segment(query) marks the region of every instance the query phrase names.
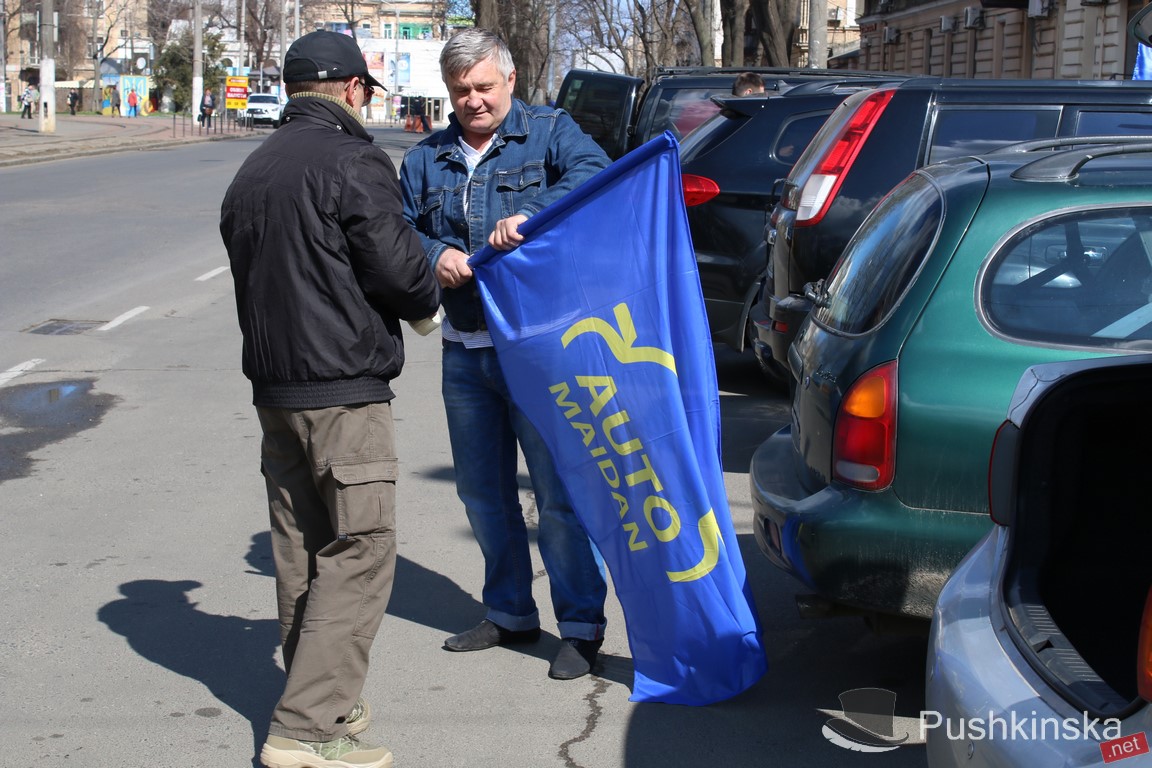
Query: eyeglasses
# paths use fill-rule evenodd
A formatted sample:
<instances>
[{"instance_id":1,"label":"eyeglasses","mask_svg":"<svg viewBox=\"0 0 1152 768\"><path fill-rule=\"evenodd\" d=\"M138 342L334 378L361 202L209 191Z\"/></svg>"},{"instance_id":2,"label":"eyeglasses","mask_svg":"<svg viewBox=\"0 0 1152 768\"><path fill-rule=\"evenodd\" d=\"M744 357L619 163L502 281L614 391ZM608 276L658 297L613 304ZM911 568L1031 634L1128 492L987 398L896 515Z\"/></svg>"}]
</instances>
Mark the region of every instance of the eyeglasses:
<instances>
[{"instance_id":1,"label":"eyeglasses","mask_svg":"<svg viewBox=\"0 0 1152 768\"><path fill-rule=\"evenodd\" d=\"M373 87L369 85L362 79L357 78L356 81L363 90L364 92L364 97L365 101L370 100L375 92Z\"/></svg>"}]
</instances>

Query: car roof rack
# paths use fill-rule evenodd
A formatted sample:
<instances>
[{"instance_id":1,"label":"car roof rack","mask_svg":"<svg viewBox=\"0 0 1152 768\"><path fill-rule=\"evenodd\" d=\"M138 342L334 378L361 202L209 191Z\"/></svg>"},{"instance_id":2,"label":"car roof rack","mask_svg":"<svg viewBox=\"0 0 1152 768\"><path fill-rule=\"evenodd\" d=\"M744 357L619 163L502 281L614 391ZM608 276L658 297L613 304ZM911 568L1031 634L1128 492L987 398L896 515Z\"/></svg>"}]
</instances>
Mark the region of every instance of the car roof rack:
<instances>
[{"instance_id":1,"label":"car roof rack","mask_svg":"<svg viewBox=\"0 0 1152 768\"><path fill-rule=\"evenodd\" d=\"M996 154L1019 153L1053 149L1066 149L1079 146L1090 146L1137 143L1146 143L1152 140L1152 136L1123 134L1124 135L1071 136L1049 137L1029 140L1002 146L988 152L985 154Z\"/></svg>"},{"instance_id":2,"label":"car roof rack","mask_svg":"<svg viewBox=\"0 0 1152 768\"><path fill-rule=\"evenodd\" d=\"M1012 178L1024 181L1068 181L1074 179L1083 166L1093 160L1106 157L1130 154L1152 154L1152 137L1142 137L1144 142L1103 143L1077 150L1070 149L1040 158L1018 168L1011 173ZM1072 146L1082 146L1091 142L1079 141Z\"/></svg>"}]
</instances>

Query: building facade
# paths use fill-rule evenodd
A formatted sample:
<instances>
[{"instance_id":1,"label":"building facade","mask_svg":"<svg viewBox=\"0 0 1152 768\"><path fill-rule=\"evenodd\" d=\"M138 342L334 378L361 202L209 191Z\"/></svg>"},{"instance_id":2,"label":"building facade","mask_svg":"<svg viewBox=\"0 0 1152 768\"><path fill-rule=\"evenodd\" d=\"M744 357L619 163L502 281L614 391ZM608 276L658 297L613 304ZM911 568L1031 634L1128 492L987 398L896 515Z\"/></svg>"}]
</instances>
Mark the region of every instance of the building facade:
<instances>
[{"instance_id":1,"label":"building facade","mask_svg":"<svg viewBox=\"0 0 1152 768\"><path fill-rule=\"evenodd\" d=\"M1127 22L1145 3L1123 0L1006 0L923 2L916 0L867 0L859 22L860 37L858 55L838 57L837 64L859 69L967 78L1131 79L1138 44L1128 36Z\"/></svg>"}]
</instances>

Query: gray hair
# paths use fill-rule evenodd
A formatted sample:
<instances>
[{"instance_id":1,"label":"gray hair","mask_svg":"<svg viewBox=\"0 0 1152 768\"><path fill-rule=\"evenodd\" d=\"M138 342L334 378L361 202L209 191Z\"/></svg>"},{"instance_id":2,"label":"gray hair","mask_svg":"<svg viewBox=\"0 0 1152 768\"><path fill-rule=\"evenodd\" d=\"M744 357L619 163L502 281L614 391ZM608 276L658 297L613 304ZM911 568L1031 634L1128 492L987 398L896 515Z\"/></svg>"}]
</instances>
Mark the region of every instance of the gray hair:
<instances>
[{"instance_id":1,"label":"gray hair","mask_svg":"<svg viewBox=\"0 0 1152 768\"><path fill-rule=\"evenodd\" d=\"M492 59L506 80L515 69L511 53L502 39L488 29L470 28L458 32L450 39L441 52L440 65L443 79L461 76L483 61Z\"/></svg>"}]
</instances>

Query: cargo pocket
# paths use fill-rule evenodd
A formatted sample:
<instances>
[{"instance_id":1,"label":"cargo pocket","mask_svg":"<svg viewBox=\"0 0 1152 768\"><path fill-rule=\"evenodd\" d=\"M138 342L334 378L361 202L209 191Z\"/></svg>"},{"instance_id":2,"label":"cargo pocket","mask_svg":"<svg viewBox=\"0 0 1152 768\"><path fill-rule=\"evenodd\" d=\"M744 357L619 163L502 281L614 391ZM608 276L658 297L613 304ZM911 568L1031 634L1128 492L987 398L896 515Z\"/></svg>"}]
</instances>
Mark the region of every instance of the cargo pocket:
<instances>
[{"instance_id":1,"label":"cargo pocket","mask_svg":"<svg viewBox=\"0 0 1152 768\"><path fill-rule=\"evenodd\" d=\"M347 464L335 464L330 467L336 486L337 532L338 539L345 539L351 536L370 536L395 533L395 485L398 475L398 462L396 458L386 458Z\"/></svg>"}]
</instances>

